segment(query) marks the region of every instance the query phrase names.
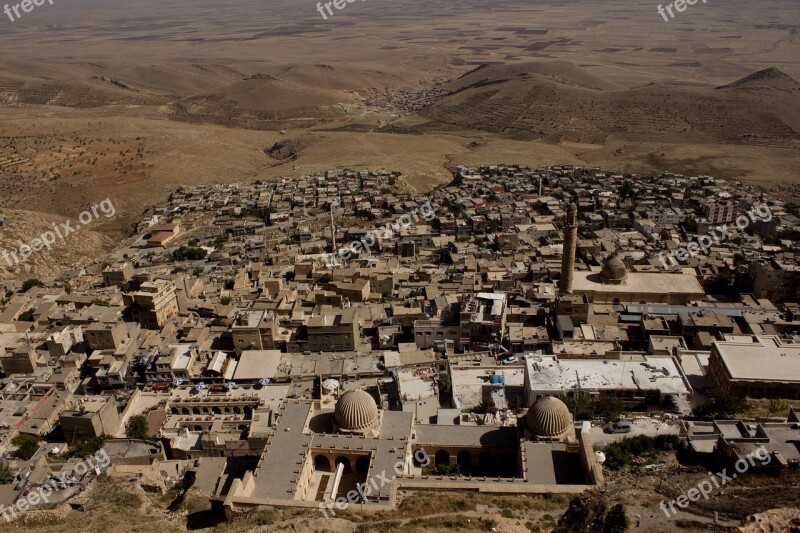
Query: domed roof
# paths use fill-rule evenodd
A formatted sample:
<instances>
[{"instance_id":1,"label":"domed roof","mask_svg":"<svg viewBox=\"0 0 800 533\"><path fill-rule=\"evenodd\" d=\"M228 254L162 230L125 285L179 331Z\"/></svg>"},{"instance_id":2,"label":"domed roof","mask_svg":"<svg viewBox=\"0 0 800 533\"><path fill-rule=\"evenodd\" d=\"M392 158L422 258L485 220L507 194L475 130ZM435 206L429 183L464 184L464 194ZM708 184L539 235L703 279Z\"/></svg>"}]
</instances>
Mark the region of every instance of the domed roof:
<instances>
[{"instance_id":1,"label":"domed roof","mask_svg":"<svg viewBox=\"0 0 800 533\"><path fill-rule=\"evenodd\" d=\"M337 401L334 414L336 423L340 429L348 432L355 431L364 431L373 428L378 420L378 410L374 399L370 394L360 389L356 389L345 392Z\"/></svg>"},{"instance_id":2,"label":"domed roof","mask_svg":"<svg viewBox=\"0 0 800 533\"><path fill-rule=\"evenodd\" d=\"M627 277L627 268L622 260L617 257L614 257L607 260L604 264L601 272L601 276L605 282L621 282Z\"/></svg>"},{"instance_id":3,"label":"domed roof","mask_svg":"<svg viewBox=\"0 0 800 533\"><path fill-rule=\"evenodd\" d=\"M530 428L538 437L553 438L567 435L573 428L572 417L567 407L562 401L555 397L545 396L536 401L530 408L526 415L526 420Z\"/></svg>"}]
</instances>

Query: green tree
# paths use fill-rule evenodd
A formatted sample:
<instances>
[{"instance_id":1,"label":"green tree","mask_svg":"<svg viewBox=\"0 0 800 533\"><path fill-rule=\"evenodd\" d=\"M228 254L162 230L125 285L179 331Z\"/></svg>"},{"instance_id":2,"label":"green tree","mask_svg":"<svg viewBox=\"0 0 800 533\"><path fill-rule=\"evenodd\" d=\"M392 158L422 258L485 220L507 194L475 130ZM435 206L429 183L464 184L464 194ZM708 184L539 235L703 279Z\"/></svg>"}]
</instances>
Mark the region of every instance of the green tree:
<instances>
[{"instance_id":1,"label":"green tree","mask_svg":"<svg viewBox=\"0 0 800 533\"><path fill-rule=\"evenodd\" d=\"M127 438L132 439L147 439L149 429L147 419L144 415L135 415L130 417L125 426L125 433Z\"/></svg>"},{"instance_id":2,"label":"green tree","mask_svg":"<svg viewBox=\"0 0 800 533\"><path fill-rule=\"evenodd\" d=\"M85 457L93 455L104 446L107 437L105 434L100 436L91 438L74 447L70 454L73 457Z\"/></svg>"},{"instance_id":3,"label":"green tree","mask_svg":"<svg viewBox=\"0 0 800 533\"><path fill-rule=\"evenodd\" d=\"M452 265L453 261L450 249L446 246L443 246L434 253L437 258L437 262L440 264Z\"/></svg>"},{"instance_id":4,"label":"green tree","mask_svg":"<svg viewBox=\"0 0 800 533\"><path fill-rule=\"evenodd\" d=\"M704 404L694 409L694 415L700 418L711 419L727 419L732 418L739 413L743 413L749 409L749 403L745 397L739 394L719 389L712 389L707 394L708 401Z\"/></svg>"},{"instance_id":5,"label":"green tree","mask_svg":"<svg viewBox=\"0 0 800 533\"><path fill-rule=\"evenodd\" d=\"M602 418L606 421L610 421L617 420L624 411L625 409L624 403L620 398L614 397L605 397L595 404L594 409L596 415Z\"/></svg>"},{"instance_id":6,"label":"green tree","mask_svg":"<svg viewBox=\"0 0 800 533\"><path fill-rule=\"evenodd\" d=\"M23 460L28 460L39 450L39 439L35 436L24 434L19 434L11 440L12 444L18 447L17 451L15 453L16 457Z\"/></svg>"},{"instance_id":7,"label":"green tree","mask_svg":"<svg viewBox=\"0 0 800 533\"><path fill-rule=\"evenodd\" d=\"M458 465L451 465L443 463L438 465L437 465L433 471L434 476L435 475L449 476L454 475L461 475L460 469Z\"/></svg>"},{"instance_id":8,"label":"green tree","mask_svg":"<svg viewBox=\"0 0 800 533\"><path fill-rule=\"evenodd\" d=\"M448 397L452 391L452 386L451 379L449 373L444 373L439 375L438 388L440 397Z\"/></svg>"},{"instance_id":9,"label":"green tree","mask_svg":"<svg viewBox=\"0 0 800 533\"><path fill-rule=\"evenodd\" d=\"M197 247L190 247L182 246L176 250L172 254L172 258L176 261L192 260L196 260L205 259L207 252L205 249Z\"/></svg>"},{"instance_id":10,"label":"green tree","mask_svg":"<svg viewBox=\"0 0 800 533\"><path fill-rule=\"evenodd\" d=\"M618 469L631 464L634 458L645 459L655 456L662 452L679 450L681 444L680 439L677 435L660 435L654 438L646 435L639 435L634 437L627 437L619 441L612 443L605 448L606 460L605 465L612 469Z\"/></svg>"},{"instance_id":11,"label":"green tree","mask_svg":"<svg viewBox=\"0 0 800 533\"><path fill-rule=\"evenodd\" d=\"M33 278L25 280L22 285L21 292L24 293L28 291L34 287L40 287L44 285L40 280Z\"/></svg>"},{"instance_id":12,"label":"green tree","mask_svg":"<svg viewBox=\"0 0 800 533\"><path fill-rule=\"evenodd\" d=\"M592 420L595 416L595 408L593 400L588 393L578 390L571 396L565 395L561 395L560 399L568 408L576 420Z\"/></svg>"}]
</instances>

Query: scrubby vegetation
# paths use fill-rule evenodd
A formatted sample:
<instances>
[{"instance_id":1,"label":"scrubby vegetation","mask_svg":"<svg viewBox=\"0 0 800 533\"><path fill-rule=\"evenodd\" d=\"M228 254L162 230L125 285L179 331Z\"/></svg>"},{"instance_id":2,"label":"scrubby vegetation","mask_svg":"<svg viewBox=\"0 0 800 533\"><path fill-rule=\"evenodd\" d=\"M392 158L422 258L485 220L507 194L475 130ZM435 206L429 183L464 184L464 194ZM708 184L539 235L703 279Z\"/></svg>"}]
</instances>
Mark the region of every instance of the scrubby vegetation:
<instances>
[{"instance_id":1,"label":"scrubby vegetation","mask_svg":"<svg viewBox=\"0 0 800 533\"><path fill-rule=\"evenodd\" d=\"M717 389L713 389L707 393L708 401L700 407L695 408L693 413L696 417L709 420L731 418L735 416L739 413L743 413L747 411L749 407L749 402L745 397L728 391Z\"/></svg>"},{"instance_id":2,"label":"scrubby vegetation","mask_svg":"<svg viewBox=\"0 0 800 533\"><path fill-rule=\"evenodd\" d=\"M617 420L621 414L625 411L624 403L619 398L613 397L604 397L599 401L595 401L589 394L582 391L577 391L571 396L561 395L560 399L565 403L576 420L590 420L601 418L607 421Z\"/></svg>"},{"instance_id":3,"label":"scrubby vegetation","mask_svg":"<svg viewBox=\"0 0 800 533\"><path fill-rule=\"evenodd\" d=\"M680 438L676 435L661 435L654 437L645 435L625 438L617 442L612 443L605 448L606 460L605 466L614 469L619 469L632 464L635 458L646 460L666 451L676 451L680 449L681 445Z\"/></svg>"},{"instance_id":4,"label":"scrubby vegetation","mask_svg":"<svg viewBox=\"0 0 800 533\"><path fill-rule=\"evenodd\" d=\"M23 460L28 460L35 454L39 447L39 439L31 435L23 434L19 434L12 439L12 445L19 447L15 453L16 457Z\"/></svg>"},{"instance_id":5,"label":"scrubby vegetation","mask_svg":"<svg viewBox=\"0 0 800 533\"><path fill-rule=\"evenodd\" d=\"M172 259L176 261L193 260L200 260L206 258L207 252L204 248L181 246L172 253Z\"/></svg>"},{"instance_id":6,"label":"scrubby vegetation","mask_svg":"<svg viewBox=\"0 0 800 533\"><path fill-rule=\"evenodd\" d=\"M129 418L125 426L125 433L127 438L132 439L147 439L149 430L146 416L140 415L134 415Z\"/></svg>"}]
</instances>

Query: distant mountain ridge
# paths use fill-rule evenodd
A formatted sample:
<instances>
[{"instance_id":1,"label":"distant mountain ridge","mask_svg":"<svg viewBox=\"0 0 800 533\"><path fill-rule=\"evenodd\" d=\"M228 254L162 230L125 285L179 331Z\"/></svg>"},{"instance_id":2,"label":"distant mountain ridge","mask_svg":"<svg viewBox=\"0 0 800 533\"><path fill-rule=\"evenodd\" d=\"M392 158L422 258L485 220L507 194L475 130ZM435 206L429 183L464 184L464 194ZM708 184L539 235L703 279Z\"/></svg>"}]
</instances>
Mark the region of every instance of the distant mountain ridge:
<instances>
[{"instance_id":1,"label":"distant mountain ridge","mask_svg":"<svg viewBox=\"0 0 800 533\"><path fill-rule=\"evenodd\" d=\"M793 92L800 91L800 82L799 82L776 67L771 67L756 72L729 84L717 87L721 89L727 88L755 90L776 90Z\"/></svg>"}]
</instances>

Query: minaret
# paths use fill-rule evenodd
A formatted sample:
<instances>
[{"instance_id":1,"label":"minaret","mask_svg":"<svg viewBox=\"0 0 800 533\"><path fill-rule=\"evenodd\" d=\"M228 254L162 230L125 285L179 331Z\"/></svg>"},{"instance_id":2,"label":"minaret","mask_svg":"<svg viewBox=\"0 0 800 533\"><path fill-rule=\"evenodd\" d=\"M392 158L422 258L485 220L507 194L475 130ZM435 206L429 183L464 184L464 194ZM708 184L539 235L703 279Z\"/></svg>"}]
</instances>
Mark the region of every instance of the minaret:
<instances>
[{"instance_id":1,"label":"minaret","mask_svg":"<svg viewBox=\"0 0 800 533\"><path fill-rule=\"evenodd\" d=\"M563 295L572 294L572 290L573 274L575 267L577 240L577 231L578 227L577 220L577 204L571 203L567 210L566 219L564 229L564 237L561 276L559 284L559 294Z\"/></svg>"},{"instance_id":2,"label":"minaret","mask_svg":"<svg viewBox=\"0 0 800 533\"><path fill-rule=\"evenodd\" d=\"M331 202L330 209L330 223L331 227L332 247L332 254L336 254L337 250L336 245L336 231L334 219L333 210L334 205Z\"/></svg>"}]
</instances>

